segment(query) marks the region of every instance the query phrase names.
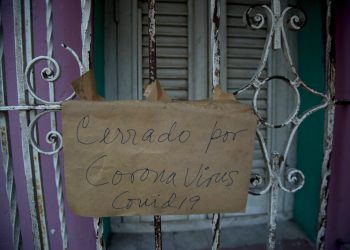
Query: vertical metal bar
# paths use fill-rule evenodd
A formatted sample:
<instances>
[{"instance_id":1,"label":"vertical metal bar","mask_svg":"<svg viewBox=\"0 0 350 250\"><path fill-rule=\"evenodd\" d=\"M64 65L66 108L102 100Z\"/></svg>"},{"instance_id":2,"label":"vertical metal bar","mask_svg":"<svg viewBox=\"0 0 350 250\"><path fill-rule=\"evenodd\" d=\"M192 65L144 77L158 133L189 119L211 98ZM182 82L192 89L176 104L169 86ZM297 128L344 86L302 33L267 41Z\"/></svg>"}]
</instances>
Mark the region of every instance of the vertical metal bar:
<instances>
[{"instance_id":1,"label":"vertical metal bar","mask_svg":"<svg viewBox=\"0 0 350 250\"><path fill-rule=\"evenodd\" d=\"M90 59L91 37L91 0L81 0L82 19L81 24L81 31L82 51L82 62L84 69L85 73L89 70L90 66Z\"/></svg>"},{"instance_id":2,"label":"vertical metal bar","mask_svg":"<svg viewBox=\"0 0 350 250\"><path fill-rule=\"evenodd\" d=\"M24 21L25 29L25 45L26 63L33 59L32 42L32 25L31 4L31 0L24 0L24 13L25 23ZM40 156L39 152L31 147L32 163L34 167L35 178L41 180L41 175ZM29 94L27 97L29 105L35 105L36 103L35 98ZM31 110L28 112L30 121L34 120L36 116L36 110ZM31 131L30 132L28 128L28 133L32 132L34 140L37 140L38 136L38 132L36 128ZM45 231L47 231L46 226L46 222L42 221L41 224L41 228L45 228ZM31 81L34 85L34 79L33 72L30 76ZM35 88L33 85L33 90ZM44 198L42 202L44 203ZM48 245L50 243L47 243L47 247ZM40 196L43 197L43 195ZM39 191L42 192L44 191ZM48 240L48 235L47 238Z\"/></svg>"},{"instance_id":3,"label":"vertical metal bar","mask_svg":"<svg viewBox=\"0 0 350 250\"><path fill-rule=\"evenodd\" d=\"M31 7L31 0L24 0L24 15L25 23L24 21L25 37L25 46L26 62L32 60L32 30ZM43 191L41 187L41 175L40 157L39 152L30 147L30 151L32 158L32 165L34 170L34 174L36 182L40 183L37 187L38 198L42 197L42 200L38 203L39 215L41 211L45 211L44 206L39 203L44 204L44 200ZM41 221L40 229L46 232L42 235L46 235L44 242L44 246L49 246L47 231L46 219L45 212ZM29 119L31 120L35 119L36 114L36 110L31 110L26 114L29 115ZM33 96L29 95L27 96L28 104L35 105L35 100ZM38 134L37 130L35 128L32 132L34 139L37 140ZM33 75L29 76L34 85ZM29 128L27 133L30 133ZM45 244L45 240L47 241Z\"/></svg>"},{"instance_id":4,"label":"vertical metal bar","mask_svg":"<svg viewBox=\"0 0 350 250\"><path fill-rule=\"evenodd\" d=\"M32 30L31 7L31 0L25 0L24 3L24 15L25 23L24 21L25 29L25 48L26 62L28 62L33 59L32 58ZM40 158L39 154L40 153L35 150L31 149L32 159L32 163L34 167L34 173L36 179L41 179L41 175ZM31 120L35 119L36 114L36 110L31 110L26 114L29 114L29 119ZM27 96L28 100L28 104L35 105L35 100L33 96L29 95ZM37 140L38 134L36 129L34 129L33 134L34 139ZM45 227L46 229L46 222L41 222L41 228ZM32 83L34 84L33 78L33 74L31 74L30 77ZM27 133L30 133L29 129Z\"/></svg>"},{"instance_id":5,"label":"vertical metal bar","mask_svg":"<svg viewBox=\"0 0 350 250\"><path fill-rule=\"evenodd\" d=\"M280 155L278 153L274 152L271 157L269 162L266 164L270 164L271 172L270 171L271 185L269 205L268 235L268 239L266 249L271 250L276 249L276 237L277 223L276 221L278 209L278 198L279 188L278 184ZM277 50L281 48L281 32L280 28L274 28L273 38L273 48ZM281 14L281 7L280 0L272 0L272 10L275 16L273 20L277 20ZM272 130L267 134L272 135ZM271 143L274 143L269 141L271 149ZM268 110L272 110L271 108Z\"/></svg>"},{"instance_id":6,"label":"vertical metal bar","mask_svg":"<svg viewBox=\"0 0 350 250\"><path fill-rule=\"evenodd\" d=\"M213 213L212 226L212 231L213 235L212 240L212 250L220 249L220 214L216 213L214 215Z\"/></svg>"},{"instance_id":7,"label":"vertical metal bar","mask_svg":"<svg viewBox=\"0 0 350 250\"><path fill-rule=\"evenodd\" d=\"M188 44L187 42L188 48L187 52L188 56L188 65L187 69L188 71L187 75L188 79L187 83L188 93L188 99L190 100L194 100L195 98L195 91L193 81L193 59L194 61L193 52L193 39L194 31L193 33L194 28L193 13L193 9L194 1L192 0L188 0L187 3L187 14L188 12L187 19L187 28Z\"/></svg>"},{"instance_id":8,"label":"vertical metal bar","mask_svg":"<svg viewBox=\"0 0 350 250\"><path fill-rule=\"evenodd\" d=\"M220 13L224 13L225 14L220 16L220 26L219 30L220 36L219 34L220 40L220 54L224 55L226 56L221 57L220 60L220 65L222 65L222 67L220 67L220 86L223 91L227 91L227 55L226 57L227 51L227 1L225 0L220 0Z\"/></svg>"},{"instance_id":9,"label":"vertical metal bar","mask_svg":"<svg viewBox=\"0 0 350 250\"><path fill-rule=\"evenodd\" d=\"M211 38L212 60L212 83L213 87L218 86L220 83L220 35L219 31L220 21L220 0L211 0L210 12L211 14Z\"/></svg>"},{"instance_id":10,"label":"vertical metal bar","mask_svg":"<svg viewBox=\"0 0 350 250\"><path fill-rule=\"evenodd\" d=\"M150 83L156 80L157 76L156 63L156 34L155 13L155 0L149 0L148 3L148 21L149 27L148 25L149 35L149 77Z\"/></svg>"},{"instance_id":11,"label":"vertical metal bar","mask_svg":"<svg viewBox=\"0 0 350 250\"><path fill-rule=\"evenodd\" d=\"M55 175L55 182L57 190L57 195L58 208L60 224L60 230L62 242L63 249L68 249L68 236L65 218L64 204L63 201L62 180L60 168L60 162L58 153L52 155L53 160L53 164ZM53 25L52 4L51 0L45 0L46 10L46 30L47 52L47 56L51 58L53 57ZM50 112L50 121L51 131L56 131L57 129L56 116L56 112ZM54 82L49 82L49 98L50 102L55 102L55 89ZM57 149L58 146L53 137L52 139L54 143L52 145L53 151ZM51 68L52 64L51 66L50 60L48 63L48 67Z\"/></svg>"},{"instance_id":12,"label":"vertical metal bar","mask_svg":"<svg viewBox=\"0 0 350 250\"><path fill-rule=\"evenodd\" d=\"M34 158L31 153L28 138L28 117L26 111L20 111L19 116L21 128L22 151L23 157L23 161L26 178L27 191L29 203L32 226L32 230L34 238L34 243L35 249L49 249L49 245L46 222L43 191L41 181L41 171L39 165L37 164L38 159ZM16 0L13 3L13 8L15 47L16 71L18 98L18 105L26 105L25 85L24 76L24 68L25 60L24 56L23 25L22 17L23 13L22 6L22 1Z\"/></svg>"},{"instance_id":13,"label":"vertical metal bar","mask_svg":"<svg viewBox=\"0 0 350 250\"><path fill-rule=\"evenodd\" d=\"M82 62L84 70L84 73L88 71L90 67L90 59L91 37L91 0L81 0L82 19L81 24L81 29L82 51ZM93 221L96 237L96 249L100 250L101 249L105 249L105 246L103 236L103 219L101 218L94 218Z\"/></svg>"},{"instance_id":14,"label":"vertical metal bar","mask_svg":"<svg viewBox=\"0 0 350 250\"><path fill-rule=\"evenodd\" d=\"M20 228L18 207L16 197L16 190L14 176L13 172L12 157L10 141L9 130L8 116L7 112L0 112L0 124L1 146L2 161L4 169L6 181L5 185L6 189L7 196L9 201L10 215L10 221L12 228L13 245L13 249L22 249L22 238ZM0 105L2 106L6 105L5 77L4 72L5 74L4 65L5 67L4 58L4 48L3 44L4 36L2 22L2 14L1 1L0 3Z\"/></svg>"},{"instance_id":15,"label":"vertical metal bar","mask_svg":"<svg viewBox=\"0 0 350 250\"><path fill-rule=\"evenodd\" d=\"M158 215L154 216L154 222L155 238L155 249L157 250L161 250L162 248L162 239L161 222L161 216L156 216Z\"/></svg>"},{"instance_id":16,"label":"vertical metal bar","mask_svg":"<svg viewBox=\"0 0 350 250\"><path fill-rule=\"evenodd\" d=\"M324 157L322 165L322 180L320 192L320 198L321 202L320 207L319 216L318 220L319 226L317 238L317 249L321 250L325 249L325 238L327 220L326 216L328 199L329 193L329 181L331 174L330 162L332 149L333 139L334 118L335 110L334 103L330 102L327 108L326 113L326 124L324 134ZM331 30L332 12L332 0L327 0L326 33L327 36L326 41L326 75L327 93L329 100L332 100L335 95L335 72L336 72L334 59L332 56L332 45L334 42L333 31Z\"/></svg>"},{"instance_id":17,"label":"vertical metal bar","mask_svg":"<svg viewBox=\"0 0 350 250\"><path fill-rule=\"evenodd\" d=\"M137 40L138 38L137 45L137 59L138 67L137 65L138 73L138 80L137 78L138 84L138 99L141 100L142 100L142 89L143 85L142 80L142 39L142 10L143 9L139 8L137 10L137 23L138 21L137 28Z\"/></svg>"},{"instance_id":18,"label":"vertical metal bar","mask_svg":"<svg viewBox=\"0 0 350 250\"><path fill-rule=\"evenodd\" d=\"M25 38L26 61L28 62L33 59L32 58L32 29L31 8L31 0L25 0L24 3L24 7L25 29ZM40 169L40 159L39 152L35 150L30 151L32 154L34 169ZM36 110L31 110L28 112L31 121L35 119L36 114ZM29 94L28 97L28 103L32 105L35 105L35 101L34 97ZM38 129L35 129L31 132L33 132L33 136L36 141L38 136L37 130ZM32 73L30 76L31 81L34 85L33 75ZM34 90L36 88L33 86Z\"/></svg>"},{"instance_id":19,"label":"vertical metal bar","mask_svg":"<svg viewBox=\"0 0 350 250\"><path fill-rule=\"evenodd\" d=\"M211 0L210 10L211 18L211 38L212 60L212 86L215 87L220 85L220 35L219 31L220 25L220 0ZM212 250L220 249L220 214L213 214L212 225L212 231L213 235L212 242Z\"/></svg>"},{"instance_id":20,"label":"vertical metal bar","mask_svg":"<svg viewBox=\"0 0 350 250\"><path fill-rule=\"evenodd\" d=\"M14 176L13 172L12 157L10 139L9 135L9 131L8 114L5 112L0 112L0 125L1 145L2 163L4 168L6 183L5 182L6 191L9 203L10 213L9 212L10 219L10 223L12 227L12 231L13 249L22 249L22 238L20 228L18 207L16 199L16 190ZM2 82L3 76L1 71L0 74L0 86L5 82ZM1 100L4 100L4 96L2 90L2 88L0 95ZM2 105L5 104L1 101L1 106Z\"/></svg>"},{"instance_id":21,"label":"vertical metal bar","mask_svg":"<svg viewBox=\"0 0 350 250\"><path fill-rule=\"evenodd\" d=\"M277 26L283 26L283 19L279 18L281 14L281 7L280 0L273 0L272 2L273 12L275 16L275 20L279 20L277 21L280 22ZM274 41L273 45L274 49L281 49L281 30L280 28L276 28L274 34Z\"/></svg>"},{"instance_id":22,"label":"vertical metal bar","mask_svg":"<svg viewBox=\"0 0 350 250\"><path fill-rule=\"evenodd\" d=\"M148 0L148 17L149 45L149 83L154 82L157 78L156 52L156 34L155 11L155 0ZM155 241L155 249L157 250L161 250L162 248L162 243L161 220L161 216L160 216L155 215L154 218Z\"/></svg>"},{"instance_id":23,"label":"vertical metal bar","mask_svg":"<svg viewBox=\"0 0 350 250\"><path fill-rule=\"evenodd\" d=\"M277 153L275 151L272 155L272 164L270 161L271 167L271 191L270 196L269 213L268 232L269 236L268 234L267 250L271 250L275 249L276 245L276 233L277 225L276 221L278 208L278 199L279 185L278 187L279 181L278 182L279 174L279 169L281 156Z\"/></svg>"},{"instance_id":24,"label":"vertical metal bar","mask_svg":"<svg viewBox=\"0 0 350 250\"><path fill-rule=\"evenodd\" d=\"M132 0L131 5L131 20L132 24L131 37L131 48L137 48L138 38L137 27L138 29L138 13L137 9L138 5L138 0ZM138 77L137 73L138 69L138 50L133 49L131 50L132 66L132 71L133 73L131 77L132 86L131 91L132 89L132 98L137 100L138 96L138 90L139 88L137 83L138 81Z\"/></svg>"}]
</instances>

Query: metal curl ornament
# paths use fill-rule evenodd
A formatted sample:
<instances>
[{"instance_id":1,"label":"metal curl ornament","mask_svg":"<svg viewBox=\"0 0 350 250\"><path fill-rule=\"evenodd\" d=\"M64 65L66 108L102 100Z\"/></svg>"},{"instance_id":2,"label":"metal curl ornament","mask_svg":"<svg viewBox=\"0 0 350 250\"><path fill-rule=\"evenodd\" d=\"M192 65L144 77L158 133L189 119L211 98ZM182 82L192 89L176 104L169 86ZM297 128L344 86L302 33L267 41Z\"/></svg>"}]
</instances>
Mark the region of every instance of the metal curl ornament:
<instances>
[{"instance_id":1,"label":"metal curl ornament","mask_svg":"<svg viewBox=\"0 0 350 250\"><path fill-rule=\"evenodd\" d=\"M251 188L255 188L263 184L264 179L260 174L256 173L252 173L250 179Z\"/></svg>"},{"instance_id":2,"label":"metal curl ornament","mask_svg":"<svg viewBox=\"0 0 350 250\"><path fill-rule=\"evenodd\" d=\"M305 181L305 177L302 171L299 170L294 168L290 168L286 170L285 178L282 178L286 181L284 182L283 183L280 177L279 180L279 186L285 191L290 193L295 192L301 189L304 185Z\"/></svg>"},{"instance_id":3,"label":"metal curl ornament","mask_svg":"<svg viewBox=\"0 0 350 250\"><path fill-rule=\"evenodd\" d=\"M41 75L44 80L52 82L56 80L59 76L59 73L55 74L55 71L52 69L48 67L44 68L41 72ZM59 67L58 68L59 70Z\"/></svg>"},{"instance_id":4,"label":"metal curl ornament","mask_svg":"<svg viewBox=\"0 0 350 250\"><path fill-rule=\"evenodd\" d=\"M303 28L306 24L306 19L307 21L306 14L302 9L301 9L293 7L288 7L283 11L282 16L284 18L288 17L287 22L287 27L292 31L297 31Z\"/></svg>"},{"instance_id":5,"label":"metal curl ornament","mask_svg":"<svg viewBox=\"0 0 350 250\"><path fill-rule=\"evenodd\" d=\"M54 82L59 79L61 72L60 67L57 61L51 57L47 56L38 56L30 61L27 65L25 71L25 77L26 81L25 82L27 89L32 96L38 101L45 104L60 104L64 101L70 100L74 98L76 92L73 92L70 96L65 99L61 101L51 101L43 99L36 94L34 89L31 75L33 74L35 64L41 61L47 61L49 66L46 67L41 70L41 76L44 81L49 82ZM84 74L83 73L83 67L81 62L76 52L66 45L62 44L62 47L68 51L73 56L79 67L80 75Z\"/></svg>"},{"instance_id":6,"label":"metal curl ornament","mask_svg":"<svg viewBox=\"0 0 350 250\"><path fill-rule=\"evenodd\" d=\"M254 173L254 169L253 171L252 169L253 173L251 174L250 181L249 194L256 196L261 195L265 193L270 189L271 183L269 174L268 172L266 177L258 173ZM268 177L269 181L265 181Z\"/></svg>"},{"instance_id":7,"label":"metal curl ornament","mask_svg":"<svg viewBox=\"0 0 350 250\"><path fill-rule=\"evenodd\" d=\"M30 61L27 66L25 72L26 81L26 85L27 89L32 96L37 100L43 103L48 104L57 104L59 103L55 103L45 100L44 100L37 95L33 87L32 79L31 74L33 73L35 64L41 61L48 61L50 68L49 66L42 69L41 74L42 79L48 82L53 82L57 80L60 76L60 67L56 60L50 57L46 56L38 56Z\"/></svg>"},{"instance_id":8,"label":"metal curl ornament","mask_svg":"<svg viewBox=\"0 0 350 250\"><path fill-rule=\"evenodd\" d=\"M46 133L45 139L47 143L53 145L53 144L57 144L57 146L52 151L48 151L41 149L37 140L34 135L34 130L39 119L43 116L50 113L51 112L58 112L58 110L52 111L54 110L49 110L51 111L45 111L40 113L33 119L29 125L28 130L28 137L30 142L34 149L38 151L40 153L46 155L52 155L58 153L62 148L63 144L63 140L62 136L58 131L54 130L52 130Z\"/></svg>"},{"instance_id":9,"label":"metal curl ornament","mask_svg":"<svg viewBox=\"0 0 350 250\"><path fill-rule=\"evenodd\" d=\"M267 12L271 15L272 13L270 9L270 8L265 5L261 6L256 5L254 6L253 6L248 9L247 10L243 16L243 22L250 28L255 30L260 29L265 25L267 16L266 13Z\"/></svg>"}]
</instances>

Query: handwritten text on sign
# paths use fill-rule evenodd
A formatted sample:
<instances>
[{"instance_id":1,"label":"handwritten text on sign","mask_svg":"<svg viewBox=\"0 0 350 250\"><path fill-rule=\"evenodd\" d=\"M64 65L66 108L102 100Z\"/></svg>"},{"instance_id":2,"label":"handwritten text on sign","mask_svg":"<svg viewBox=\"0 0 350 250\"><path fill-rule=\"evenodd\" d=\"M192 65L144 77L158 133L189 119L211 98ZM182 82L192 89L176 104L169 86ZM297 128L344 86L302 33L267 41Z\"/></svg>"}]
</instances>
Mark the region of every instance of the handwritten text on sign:
<instances>
[{"instance_id":1,"label":"handwritten text on sign","mask_svg":"<svg viewBox=\"0 0 350 250\"><path fill-rule=\"evenodd\" d=\"M140 101L98 102L71 101L63 103L63 127L65 182L69 206L75 213L85 216L95 216L165 214L178 214L243 211L246 204L250 172L253 154L256 119L249 107L231 101L207 102L156 103Z\"/></svg>"}]
</instances>

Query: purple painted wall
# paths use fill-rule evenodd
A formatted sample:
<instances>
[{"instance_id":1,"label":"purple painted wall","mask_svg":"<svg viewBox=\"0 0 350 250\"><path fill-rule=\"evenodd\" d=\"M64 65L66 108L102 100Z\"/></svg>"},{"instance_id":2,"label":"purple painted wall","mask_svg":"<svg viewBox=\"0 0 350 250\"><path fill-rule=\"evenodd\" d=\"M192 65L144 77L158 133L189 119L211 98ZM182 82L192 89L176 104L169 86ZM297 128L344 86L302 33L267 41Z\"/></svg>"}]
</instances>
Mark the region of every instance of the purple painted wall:
<instances>
[{"instance_id":1,"label":"purple painted wall","mask_svg":"<svg viewBox=\"0 0 350 250\"><path fill-rule=\"evenodd\" d=\"M53 23L54 57L61 66L61 78L56 83L56 100L61 100L69 96L71 92L70 82L79 76L78 66L69 53L59 45L63 42L81 54L81 43L80 26L81 16L80 1L59 0L61 1L53 1ZM18 112L10 112L11 139L13 156L13 164L19 209L21 230L23 238L23 249L34 249L29 210L29 202L27 196L22 154L21 150L20 129L18 117ZM51 249L62 249L56 192L54 173L51 157L42 155L41 159L46 211L47 215L47 224ZM4 35L5 65L8 105L17 105L16 77L15 70L12 0L1 0L1 13L3 21ZM96 246L92 219L74 216L66 204L66 219L68 234L69 249L95 249ZM45 15L45 0L32 1L33 51L33 57L47 54ZM12 241L8 202L5 189L5 178L2 164L0 174L0 249L12 249ZM44 141L45 136L49 129L48 119L45 117L39 121L40 142L46 149L50 148ZM48 85L36 74L37 93L41 97L48 100ZM42 66L38 65L36 72L40 72Z\"/></svg>"},{"instance_id":2,"label":"purple painted wall","mask_svg":"<svg viewBox=\"0 0 350 250\"><path fill-rule=\"evenodd\" d=\"M340 249L346 249L339 243L342 242L350 244L350 187L349 183L350 171L350 106L348 105L336 105L334 136L334 143L331 162L331 172L329 200L327 214L326 250ZM341 1L336 9L336 35L335 39L336 49L336 100L350 100L350 22L350 1Z\"/></svg>"}]
</instances>

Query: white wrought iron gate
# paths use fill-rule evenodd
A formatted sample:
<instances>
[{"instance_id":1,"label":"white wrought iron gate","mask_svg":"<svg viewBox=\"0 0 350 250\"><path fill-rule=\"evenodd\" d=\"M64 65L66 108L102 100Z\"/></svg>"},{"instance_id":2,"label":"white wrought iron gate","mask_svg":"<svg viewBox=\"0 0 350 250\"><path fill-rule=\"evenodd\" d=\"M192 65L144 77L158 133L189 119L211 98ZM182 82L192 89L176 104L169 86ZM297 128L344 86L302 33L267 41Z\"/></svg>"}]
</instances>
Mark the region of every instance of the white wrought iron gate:
<instances>
[{"instance_id":1,"label":"white wrought iron gate","mask_svg":"<svg viewBox=\"0 0 350 250\"><path fill-rule=\"evenodd\" d=\"M156 5L157 63L157 77L173 100L198 100L207 99L212 87L208 85L209 74L208 49L208 24L209 16L207 12L208 5L196 0L158 0ZM116 0L105 2L106 15L105 38L106 43L105 60L107 64L105 68L106 87L106 96L108 100L138 98L142 96L142 86L149 82L148 41L148 1L131 1L126 3ZM221 0L220 40L221 60L223 66L220 69L220 86L223 91L233 92L249 82L259 64L267 32L266 24L258 31L245 27L242 16L250 5L259 3L270 5L270 0L261 1L253 0L248 4L243 0ZM258 95L257 103L260 111L264 117L283 119L279 114L289 114L290 107L293 103L293 95L292 90L282 84L272 84L268 87L264 85ZM267 210L268 197L264 195L256 196L249 196L245 213L226 213L222 215L225 226L234 223L234 225L265 223ZM165 231L181 231L185 230L210 228L211 213L198 215L163 216L161 220L166 223ZM150 224L153 220L152 216L111 217L111 232L149 232L153 230ZM284 59L283 53L271 55L261 75L262 79L275 74L283 75L289 73L281 63ZM261 132L265 138L268 150L272 148L280 149L289 132L284 129L277 130L262 128ZM284 220L292 217L293 194L283 192L278 203L278 217ZM266 170L262 152L256 139L254 150L253 171L263 175ZM236 97L240 102L250 105L255 91L251 88ZM294 51L296 46L296 32L289 31L291 53L296 58ZM296 165L295 158L295 142L286 163L292 166ZM282 6L286 6L287 1L281 0ZM138 37L137 42L133 41L132 37ZM132 17L137 14L137 22ZM116 58L117 53L121 58Z\"/></svg>"},{"instance_id":2,"label":"white wrought iron gate","mask_svg":"<svg viewBox=\"0 0 350 250\"><path fill-rule=\"evenodd\" d=\"M233 93L236 97L248 91L253 91L252 106L259 122L256 134L260 145L267 172L266 177L256 172L252 172L250 194L255 195L270 195L267 249L276 249L276 221L279 189L288 192L295 192L303 187L305 175L299 170L286 166L286 160L294 137L299 126L308 116L321 109L327 108L326 146L323 168L324 176L321 195L322 201L320 216L321 228L318 239L318 248L323 249L325 207L327 195L328 162L331 149L334 108L333 104L334 88L334 67L329 58L331 38L327 29L327 93L321 93L310 88L299 76L291 55L286 29L296 31L302 28L306 20L306 16L301 10L291 7L281 8L280 0L272 0L271 6L263 5L252 6L247 9L243 18L248 28L255 30L267 27L267 35L258 67L250 78L249 82ZM12 162L13 157L17 157L16 152L12 150L9 121L10 112L17 112L21 131L21 150L24 168L34 243L35 249L50 249L41 173L42 169L40 157L47 156L51 159L55 172L56 197L59 208L60 233L63 249L69 249L65 211L63 203L60 151L62 147L62 139L58 122L62 102L74 98L76 94L72 93L61 99L55 95L55 82L60 76L60 66L54 58L52 6L51 0L45 0L47 54L33 58L31 0L14 0L12 5L15 51L15 65L18 102L15 104L7 99L6 88L10 84L6 82L3 40L6 35L3 31L2 15L0 15L0 116L1 142L1 156L6 178L6 190L9 202L14 249L20 249L22 244ZM292 91L296 102L293 110L284 121L278 123L268 120L258 109L258 94L267 84L274 84L278 81L286 84ZM89 56L91 44L91 0L81 0L81 32L80 37L82 45L81 57L67 45L62 44L63 48L74 57L81 75L89 69ZM220 0L211 0L210 14L211 22L210 46L211 52L211 83L213 87L223 84L220 80L220 68L223 64L220 60ZM157 80L155 12L155 0L149 0L148 12L149 52L149 81ZM269 152L262 130L264 128L277 129L288 126L290 133L286 144L281 152ZM272 50L282 50L285 57L286 65L291 73L291 77L276 75L263 76L263 71ZM299 110L300 102L299 90L301 88L314 95L321 97L322 101L316 106L300 114ZM45 99L37 93L35 86L37 79L34 73L35 64L41 67L40 75L48 84L48 95ZM213 214L213 238L212 249L220 249L220 214ZM96 249L103 249L103 227L101 218L94 218L94 225L96 236ZM161 216L154 216L155 249L162 249ZM49 117L50 130L43 139L38 132L38 121L44 117ZM330 24L331 1L328 1L327 28ZM51 147L42 147L42 142L48 143ZM4 11L1 5L0 14Z\"/></svg>"}]
</instances>

